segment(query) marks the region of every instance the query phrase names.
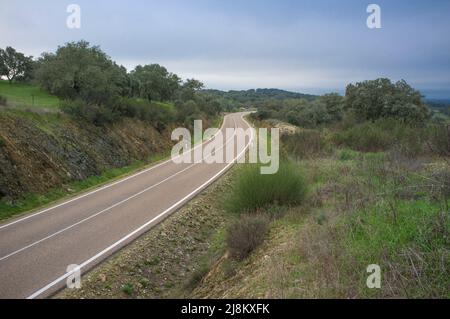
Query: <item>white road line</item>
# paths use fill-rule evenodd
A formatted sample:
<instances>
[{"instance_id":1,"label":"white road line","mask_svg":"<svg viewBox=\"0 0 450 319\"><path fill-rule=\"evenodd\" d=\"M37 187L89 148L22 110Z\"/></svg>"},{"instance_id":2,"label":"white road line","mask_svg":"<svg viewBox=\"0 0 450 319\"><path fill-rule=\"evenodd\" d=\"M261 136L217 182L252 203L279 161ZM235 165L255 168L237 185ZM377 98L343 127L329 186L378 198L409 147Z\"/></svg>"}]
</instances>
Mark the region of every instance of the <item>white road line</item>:
<instances>
[{"instance_id":1,"label":"white road line","mask_svg":"<svg viewBox=\"0 0 450 319\"><path fill-rule=\"evenodd\" d=\"M57 205L48 208L38 212L28 215L24 217L11 222L0 226L0 230L18 223L37 216L48 212L52 210L78 200L114 186L155 169L163 165L173 161L172 157L171 159L165 161L155 165L147 169L141 171L137 173L115 182L96 189L92 191L69 200ZM188 153L193 151L202 145L209 141L209 140L196 146L190 150L186 152L175 157L176 158L187 155ZM226 120L227 114L224 118L221 128L218 131L211 139L217 135L224 127Z\"/></svg>"},{"instance_id":2,"label":"white road line","mask_svg":"<svg viewBox=\"0 0 450 319\"><path fill-rule=\"evenodd\" d=\"M96 217L103 214L108 211L154 188L164 183L178 175L201 163L195 163L190 165L184 169L176 173L157 183L150 186L139 192L108 207L81 220L54 233L32 243L27 245L4 256L0 258L0 262L6 259L26 250L39 244L60 234ZM235 137L236 132L228 139L222 147L217 150L225 148L229 141ZM236 122L233 118L234 126L236 130ZM207 158L212 155L208 155Z\"/></svg>"},{"instance_id":3,"label":"white road line","mask_svg":"<svg viewBox=\"0 0 450 319\"><path fill-rule=\"evenodd\" d=\"M79 269L85 267L94 261L129 239L140 232L163 216L165 215L201 190L207 186L229 168L237 160L243 155L253 140L254 137L253 130L251 130L251 138L249 142L241 152L241 153L237 155L233 161L226 166L220 171L207 181L199 187L179 201L143 225L136 229L132 232L125 236L94 256L79 265ZM66 273L29 296L25 299L33 299L37 297L74 273L74 271ZM242 114L241 119L250 127L251 127L249 123L244 119Z\"/></svg>"}]
</instances>

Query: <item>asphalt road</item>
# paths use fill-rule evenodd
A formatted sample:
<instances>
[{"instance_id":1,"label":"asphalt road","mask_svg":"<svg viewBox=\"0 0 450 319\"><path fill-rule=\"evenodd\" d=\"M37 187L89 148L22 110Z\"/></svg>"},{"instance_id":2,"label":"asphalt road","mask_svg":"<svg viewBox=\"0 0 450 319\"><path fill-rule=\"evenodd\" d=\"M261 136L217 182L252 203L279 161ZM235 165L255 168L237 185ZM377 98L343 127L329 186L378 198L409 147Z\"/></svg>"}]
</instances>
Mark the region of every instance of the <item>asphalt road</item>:
<instances>
[{"instance_id":1,"label":"asphalt road","mask_svg":"<svg viewBox=\"0 0 450 319\"><path fill-rule=\"evenodd\" d=\"M45 298L64 287L68 276L67 267L73 264L79 265L84 273L106 258L144 233L182 206L224 173L232 164L183 163L177 164L170 160L156 165L131 176L66 201L41 211L8 221L0 225L0 298ZM237 127L248 129L249 125L242 117L245 113L234 113L226 116L221 130ZM236 137L224 138L223 146L234 141ZM244 147L234 149L236 156L243 155ZM251 142L248 138L245 147Z\"/></svg>"}]
</instances>

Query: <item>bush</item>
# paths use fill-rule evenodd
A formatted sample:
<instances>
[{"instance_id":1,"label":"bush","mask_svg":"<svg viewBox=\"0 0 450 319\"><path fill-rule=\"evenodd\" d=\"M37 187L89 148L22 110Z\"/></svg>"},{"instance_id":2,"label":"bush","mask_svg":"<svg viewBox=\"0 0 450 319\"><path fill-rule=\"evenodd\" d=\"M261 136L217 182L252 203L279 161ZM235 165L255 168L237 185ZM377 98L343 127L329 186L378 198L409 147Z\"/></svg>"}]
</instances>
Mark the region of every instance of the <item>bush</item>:
<instances>
[{"instance_id":1,"label":"bush","mask_svg":"<svg viewBox=\"0 0 450 319\"><path fill-rule=\"evenodd\" d=\"M269 221L267 217L262 215L244 215L236 222L229 227L226 239L227 244L231 257L237 260L242 260L249 256L253 250L257 248L264 240L268 229Z\"/></svg>"},{"instance_id":2,"label":"bush","mask_svg":"<svg viewBox=\"0 0 450 319\"><path fill-rule=\"evenodd\" d=\"M289 161L282 161L277 174L267 175L261 174L259 165L249 165L242 169L230 195L227 199L225 206L229 211L239 213L254 210L272 205L296 205L301 203L305 198L307 191L307 182L301 170L297 164Z\"/></svg>"},{"instance_id":3,"label":"bush","mask_svg":"<svg viewBox=\"0 0 450 319\"><path fill-rule=\"evenodd\" d=\"M392 144L392 138L389 133L384 131L372 123L367 122L362 124L354 126L345 131L339 132L334 135L333 140L337 145L350 147L352 149L365 152L371 152L385 150L389 148Z\"/></svg>"},{"instance_id":4,"label":"bush","mask_svg":"<svg viewBox=\"0 0 450 319\"><path fill-rule=\"evenodd\" d=\"M407 155L416 155L423 151L424 135L425 135L424 128L420 126L407 124L403 122L390 119L383 119L372 122L366 122L352 126L334 134L331 141L340 146L345 146L357 151L366 152L372 152L385 151L394 147L398 148Z\"/></svg>"},{"instance_id":5,"label":"bush","mask_svg":"<svg viewBox=\"0 0 450 319\"><path fill-rule=\"evenodd\" d=\"M440 124L442 125L434 125L429 128L429 136L428 145L431 151L435 154L442 157L446 158L450 158L450 125Z\"/></svg>"},{"instance_id":6,"label":"bush","mask_svg":"<svg viewBox=\"0 0 450 319\"><path fill-rule=\"evenodd\" d=\"M326 147L327 145L324 138L322 133L316 130L303 130L291 135L282 135L281 140L282 144L285 150L295 158L300 159L310 158L324 153L327 151Z\"/></svg>"},{"instance_id":7,"label":"bush","mask_svg":"<svg viewBox=\"0 0 450 319\"><path fill-rule=\"evenodd\" d=\"M61 109L66 113L72 116L83 120L98 126L114 122L119 116L119 114L111 108L101 105L90 105L80 100L74 100L72 101L64 101L62 104Z\"/></svg>"},{"instance_id":8,"label":"bush","mask_svg":"<svg viewBox=\"0 0 450 319\"><path fill-rule=\"evenodd\" d=\"M0 96L0 105L5 106L6 106L7 102L7 98L1 95Z\"/></svg>"},{"instance_id":9,"label":"bush","mask_svg":"<svg viewBox=\"0 0 450 319\"><path fill-rule=\"evenodd\" d=\"M134 118L149 122L157 129L161 131L170 123L175 122L175 114L168 109L155 103L145 100L137 99L123 98L118 102L114 108L123 116Z\"/></svg>"}]
</instances>

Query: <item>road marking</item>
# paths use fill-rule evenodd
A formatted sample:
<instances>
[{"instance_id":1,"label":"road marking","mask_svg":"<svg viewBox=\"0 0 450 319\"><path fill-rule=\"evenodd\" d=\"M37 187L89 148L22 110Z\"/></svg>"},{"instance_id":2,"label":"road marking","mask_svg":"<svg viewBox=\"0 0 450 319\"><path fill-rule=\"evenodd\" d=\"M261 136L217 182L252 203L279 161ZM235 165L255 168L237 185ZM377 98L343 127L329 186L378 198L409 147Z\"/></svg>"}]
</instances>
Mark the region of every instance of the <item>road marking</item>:
<instances>
[{"instance_id":1,"label":"road marking","mask_svg":"<svg viewBox=\"0 0 450 319\"><path fill-rule=\"evenodd\" d=\"M122 238L106 248L94 256L84 262L80 264L78 269L85 267L108 252L134 236L143 230L178 206L203 189L207 186L222 174L242 156L252 142L254 137L253 130L252 128L251 133L251 137L249 141L243 150L236 156L234 160L227 165L221 170L211 178L199 187L176 203L152 219ZM37 297L60 282L64 280L73 273L73 271L66 273L32 294L25 299L33 299ZM249 123L243 118L242 114L241 119L250 127L251 127Z\"/></svg>"},{"instance_id":2,"label":"road marking","mask_svg":"<svg viewBox=\"0 0 450 319\"><path fill-rule=\"evenodd\" d=\"M26 250L39 244L60 234L96 217L103 214L108 211L150 190L162 184L180 174L197 165L202 163L195 163L183 169L159 182L148 187L143 190L136 193L131 196L116 203L96 213L58 231L54 233L32 243L27 245L4 256L0 258L0 262L6 259ZM231 139L233 139L236 135L236 122L233 118L234 126L235 130L233 135L227 140L225 142L218 150L220 150L226 147ZM208 155L207 158L212 155ZM189 153L186 152L182 154Z\"/></svg>"},{"instance_id":3,"label":"road marking","mask_svg":"<svg viewBox=\"0 0 450 319\"><path fill-rule=\"evenodd\" d=\"M92 191L69 200L57 205L48 208L38 212L31 214L17 220L5 224L0 226L0 230L18 223L28 219L48 212L52 210L70 203L88 196L103 190L114 186L133 178L148 172L163 165L173 161L172 157L171 159L165 161L155 165L149 168L136 173L132 175L115 182L106 185L96 189ZM222 125L218 131L218 132L213 135L210 139L201 143L190 150L175 157L176 158L187 155L188 153L193 151L202 145L210 141L213 137L217 136L224 127L226 121L226 117L231 116L227 114L224 118Z\"/></svg>"}]
</instances>

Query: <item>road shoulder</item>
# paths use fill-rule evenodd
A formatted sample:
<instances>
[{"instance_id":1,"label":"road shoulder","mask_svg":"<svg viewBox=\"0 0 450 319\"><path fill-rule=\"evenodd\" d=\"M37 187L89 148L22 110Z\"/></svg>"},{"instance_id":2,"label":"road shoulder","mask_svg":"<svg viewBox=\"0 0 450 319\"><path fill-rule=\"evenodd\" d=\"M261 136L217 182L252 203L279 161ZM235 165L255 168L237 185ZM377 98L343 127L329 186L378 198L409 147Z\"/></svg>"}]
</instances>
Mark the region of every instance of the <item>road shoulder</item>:
<instances>
[{"instance_id":1,"label":"road shoulder","mask_svg":"<svg viewBox=\"0 0 450 319\"><path fill-rule=\"evenodd\" d=\"M211 246L218 241L230 219L226 212L220 207L220 199L224 193L228 192L235 169L234 167L178 211L123 249L113 255L82 277L82 289L66 289L56 294L53 298L64 299L89 298L177 298L189 293L188 286L197 273L201 271L203 261Z\"/></svg>"}]
</instances>

